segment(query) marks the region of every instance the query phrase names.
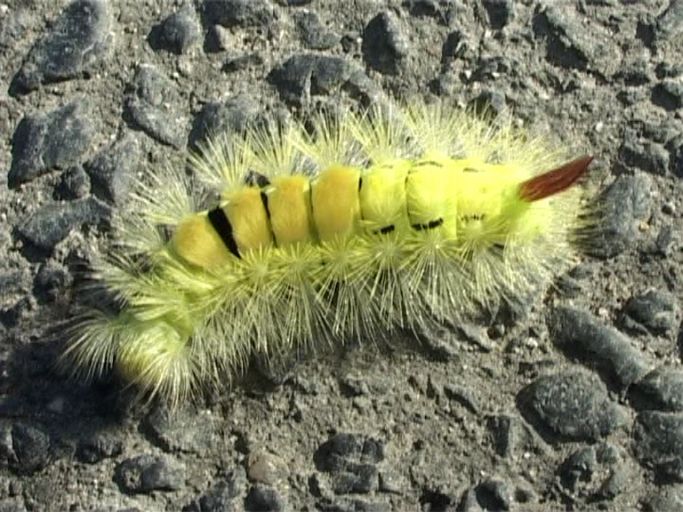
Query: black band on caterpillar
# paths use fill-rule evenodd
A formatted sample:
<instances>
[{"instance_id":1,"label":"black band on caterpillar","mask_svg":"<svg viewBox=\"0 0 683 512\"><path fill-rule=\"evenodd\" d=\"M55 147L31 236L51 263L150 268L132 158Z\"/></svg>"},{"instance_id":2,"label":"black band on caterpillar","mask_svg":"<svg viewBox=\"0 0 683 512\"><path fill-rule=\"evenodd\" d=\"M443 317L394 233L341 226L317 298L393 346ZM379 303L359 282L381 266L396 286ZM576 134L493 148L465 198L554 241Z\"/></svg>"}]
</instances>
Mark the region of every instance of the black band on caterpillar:
<instances>
[{"instance_id":1,"label":"black band on caterpillar","mask_svg":"<svg viewBox=\"0 0 683 512\"><path fill-rule=\"evenodd\" d=\"M389 225L381 228L377 231L381 234L387 234L392 232L395 230L395 226L393 225Z\"/></svg>"},{"instance_id":2,"label":"black band on caterpillar","mask_svg":"<svg viewBox=\"0 0 683 512\"><path fill-rule=\"evenodd\" d=\"M233 236L232 227L225 213L221 207L217 207L208 211L208 218L212 226L232 254L239 258L241 257L238 248L237 244Z\"/></svg>"},{"instance_id":3,"label":"black band on caterpillar","mask_svg":"<svg viewBox=\"0 0 683 512\"><path fill-rule=\"evenodd\" d=\"M418 231L434 229L442 225L444 222L443 218L440 218L429 222L425 224L414 224L413 223L412 228Z\"/></svg>"}]
</instances>

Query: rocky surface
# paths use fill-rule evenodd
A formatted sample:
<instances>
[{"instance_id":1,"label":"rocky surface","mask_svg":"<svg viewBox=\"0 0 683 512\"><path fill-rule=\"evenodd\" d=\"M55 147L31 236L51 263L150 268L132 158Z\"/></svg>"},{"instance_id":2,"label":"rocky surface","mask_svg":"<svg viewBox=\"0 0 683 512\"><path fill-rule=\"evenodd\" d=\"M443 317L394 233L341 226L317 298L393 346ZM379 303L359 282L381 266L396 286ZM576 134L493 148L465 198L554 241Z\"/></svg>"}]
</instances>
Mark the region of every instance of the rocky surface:
<instances>
[{"instance_id":1,"label":"rocky surface","mask_svg":"<svg viewBox=\"0 0 683 512\"><path fill-rule=\"evenodd\" d=\"M6 0L0 3L0 161L4 170L0 184L0 510L207 511L241 510L400 511L683 510L683 333L681 325L683 254L683 4L681 0L624 1L398 0L392 2L316 0L119 0ZM286 371L269 373L255 365L237 386L173 413L156 404L139 404L113 375L85 384L55 371L75 299L100 301L82 273L105 246L111 217L129 198L131 178L142 171L185 166L187 148L198 148L213 132L240 133L250 124L290 116L302 119L318 110L359 109L383 98L439 97L452 103L484 110L596 156L587 185L596 191L597 229L582 234L582 263L528 303L504 306L496 317L406 338L417 350L367 343L327 357L311 358Z\"/></svg>"},{"instance_id":2,"label":"rocky surface","mask_svg":"<svg viewBox=\"0 0 683 512\"><path fill-rule=\"evenodd\" d=\"M70 3L56 19L49 29L42 34L31 48L10 87L10 91L26 93L37 88L41 85L71 79L92 73L102 68L113 42L110 8L107 2L102 0L81 0Z\"/></svg>"},{"instance_id":3,"label":"rocky surface","mask_svg":"<svg viewBox=\"0 0 683 512\"><path fill-rule=\"evenodd\" d=\"M87 101L76 100L50 112L25 116L18 125L12 138L12 163L7 176L8 186L15 187L34 179L56 168L64 167L77 161L90 146L94 129L90 119Z\"/></svg>"}]
</instances>

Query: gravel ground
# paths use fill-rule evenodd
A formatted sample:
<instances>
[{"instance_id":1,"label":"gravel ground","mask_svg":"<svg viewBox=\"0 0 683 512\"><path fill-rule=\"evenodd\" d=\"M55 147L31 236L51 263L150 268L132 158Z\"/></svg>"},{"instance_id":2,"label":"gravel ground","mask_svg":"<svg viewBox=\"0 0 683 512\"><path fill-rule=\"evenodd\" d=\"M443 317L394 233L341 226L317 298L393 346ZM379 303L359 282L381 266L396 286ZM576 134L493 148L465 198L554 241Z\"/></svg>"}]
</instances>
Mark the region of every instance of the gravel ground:
<instances>
[{"instance_id":1,"label":"gravel ground","mask_svg":"<svg viewBox=\"0 0 683 512\"><path fill-rule=\"evenodd\" d=\"M683 0L351 0L196 0L192 2L165 0L17 0L0 4L0 164L5 171L0 177L0 511L314 510L329 511L634 510L683 511L683 334L680 311L683 294ZM401 98L435 95L463 105L478 104L596 155L593 174L606 212L600 236L579 264L543 296L480 325L465 325L388 349L370 344L307 360L284 372L255 364L241 386L170 415L163 407L135 405L115 378L87 386L65 380L53 367L64 338L57 323L68 316L81 269L102 246L111 212L127 199L131 176L145 169L184 163L186 153L212 129L237 131L261 116L302 116L323 106L337 109L368 104L385 95Z\"/></svg>"}]
</instances>

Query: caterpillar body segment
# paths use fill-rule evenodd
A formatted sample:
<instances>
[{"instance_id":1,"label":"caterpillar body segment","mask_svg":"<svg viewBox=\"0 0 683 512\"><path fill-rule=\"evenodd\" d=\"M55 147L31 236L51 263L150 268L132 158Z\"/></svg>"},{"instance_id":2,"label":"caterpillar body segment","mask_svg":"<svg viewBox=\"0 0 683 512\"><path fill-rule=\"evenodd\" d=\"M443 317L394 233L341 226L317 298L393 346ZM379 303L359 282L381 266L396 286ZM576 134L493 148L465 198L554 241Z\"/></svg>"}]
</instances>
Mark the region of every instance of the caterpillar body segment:
<instances>
[{"instance_id":1,"label":"caterpillar body segment","mask_svg":"<svg viewBox=\"0 0 683 512\"><path fill-rule=\"evenodd\" d=\"M306 177L300 176L275 177L271 186L267 186L265 190L267 204L270 215L270 224L274 237L274 241L278 247L284 247L293 244L311 242L313 232L311 202L310 183Z\"/></svg>"},{"instance_id":2,"label":"caterpillar body segment","mask_svg":"<svg viewBox=\"0 0 683 512\"><path fill-rule=\"evenodd\" d=\"M199 267L215 268L228 264L231 260L231 255L238 255L238 250L232 239L232 234L228 231L229 225L222 209L218 209L191 216L179 224L174 235L172 243L175 250L187 262ZM224 234L229 234L229 238L225 239Z\"/></svg>"},{"instance_id":3,"label":"caterpillar body segment","mask_svg":"<svg viewBox=\"0 0 683 512\"><path fill-rule=\"evenodd\" d=\"M356 168L336 165L325 170L313 180L310 188L311 192L311 203L314 225L319 240L323 242L351 236L357 231L360 218L360 205L358 192L361 184L360 178L361 172Z\"/></svg>"},{"instance_id":4,"label":"caterpillar body segment","mask_svg":"<svg viewBox=\"0 0 683 512\"><path fill-rule=\"evenodd\" d=\"M249 132L242 140L209 142L203 155L190 158L199 177L221 197L210 209L188 213L185 205L194 203L191 189L184 200L178 198L178 180L170 184L176 214L155 215L164 201L164 192L137 195L128 215L123 216L113 256L99 266L98 271L123 308L117 317L93 311L75 334L64 358L80 373L93 377L113 367L145 393L163 396L175 404L208 385L219 385L242 368L254 353L276 358L295 350L307 350L348 338L380 336L398 327L422 328L435 321L456 321L490 304L524 295L549 281L570 262L575 253L571 235L581 225L581 188L571 186L586 172L591 157L572 160L538 139L531 139L507 126L496 127L439 103L359 117L319 118L311 133L297 126ZM160 219L171 225L172 235L166 244L138 242L140 232L154 232ZM151 262L148 269L137 266L131 248Z\"/></svg>"}]
</instances>

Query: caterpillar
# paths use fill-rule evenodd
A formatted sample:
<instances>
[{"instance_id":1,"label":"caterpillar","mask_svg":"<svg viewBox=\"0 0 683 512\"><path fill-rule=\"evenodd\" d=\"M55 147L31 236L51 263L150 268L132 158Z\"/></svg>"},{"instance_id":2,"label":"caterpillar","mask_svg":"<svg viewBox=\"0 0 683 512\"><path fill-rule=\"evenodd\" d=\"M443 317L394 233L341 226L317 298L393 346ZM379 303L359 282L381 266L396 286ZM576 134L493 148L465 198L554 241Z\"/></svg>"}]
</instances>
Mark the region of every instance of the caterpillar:
<instances>
[{"instance_id":1,"label":"caterpillar","mask_svg":"<svg viewBox=\"0 0 683 512\"><path fill-rule=\"evenodd\" d=\"M499 300L513 300L546 285L572 262L577 250L577 235L588 224L583 187L576 186L593 157L569 158L565 150L515 128L511 123L496 123L442 102L418 103L408 107L377 107L360 114L319 115L307 123L266 124L248 129L243 136L216 136L189 157L191 171L167 169L141 178L129 202L117 219L110 252L93 263L96 278L115 299L116 311L93 307L79 317L63 359L76 374L92 379L114 369L144 394L178 404L209 386L220 386L241 370L255 353L274 358L355 338L381 336L400 328L423 329L437 322L457 322Z\"/></svg>"}]
</instances>

